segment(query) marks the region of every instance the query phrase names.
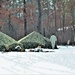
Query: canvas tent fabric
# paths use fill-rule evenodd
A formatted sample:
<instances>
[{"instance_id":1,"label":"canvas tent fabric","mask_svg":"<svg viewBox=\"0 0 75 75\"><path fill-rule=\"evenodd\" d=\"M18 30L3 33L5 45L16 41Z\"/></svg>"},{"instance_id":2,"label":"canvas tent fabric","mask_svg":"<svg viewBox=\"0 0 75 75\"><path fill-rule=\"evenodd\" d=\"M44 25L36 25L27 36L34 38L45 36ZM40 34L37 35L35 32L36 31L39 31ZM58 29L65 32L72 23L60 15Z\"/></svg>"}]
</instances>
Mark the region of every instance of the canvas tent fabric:
<instances>
[{"instance_id":1,"label":"canvas tent fabric","mask_svg":"<svg viewBox=\"0 0 75 75\"><path fill-rule=\"evenodd\" d=\"M40 46L46 47L48 44L50 48L51 47L50 42L50 40L39 33L35 31L33 31L33 32L23 38L18 41L20 43L25 44L23 45L27 44L27 47L29 45L31 47L29 44L31 43L32 47L34 43L35 46L34 47L38 46L36 45L42 45Z\"/></svg>"},{"instance_id":2,"label":"canvas tent fabric","mask_svg":"<svg viewBox=\"0 0 75 75\"><path fill-rule=\"evenodd\" d=\"M0 33L0 45L4 45L5 44L9 45L13 43L17 43L16 42L14 39L7 35L1 32Z\"/></svg>"}]
</instances>

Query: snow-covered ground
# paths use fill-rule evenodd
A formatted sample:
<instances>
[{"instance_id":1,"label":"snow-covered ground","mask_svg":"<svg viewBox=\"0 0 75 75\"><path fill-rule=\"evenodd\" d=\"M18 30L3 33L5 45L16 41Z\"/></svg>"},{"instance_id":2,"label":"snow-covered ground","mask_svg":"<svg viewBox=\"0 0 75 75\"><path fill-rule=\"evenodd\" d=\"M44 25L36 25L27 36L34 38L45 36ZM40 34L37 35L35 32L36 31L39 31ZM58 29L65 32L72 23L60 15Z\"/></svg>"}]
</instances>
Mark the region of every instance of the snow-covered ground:
<instances>
[{"instance_id":1,"label":"snow-covered ground","mask_svg":"<svg viewBox=\"0 0 75 75\"><path fill-rule=\"evenodd\" d=\"M45 49L43 50L48 50L52 52L45 52L47 53L43 52L12 52L4 53L0 53L0 75L7 74L14 75L18 74L19 75L21 74L22 75L22 74L27 75L27 74L34 75L48 75L46 74L53 75L66 75L64 74L70 75L74 75L75 73L75 46L67 46L69 47L65 46L59 46L58 45L59 49L53 51L50 49Z\"/></svg>"}]
</instances>

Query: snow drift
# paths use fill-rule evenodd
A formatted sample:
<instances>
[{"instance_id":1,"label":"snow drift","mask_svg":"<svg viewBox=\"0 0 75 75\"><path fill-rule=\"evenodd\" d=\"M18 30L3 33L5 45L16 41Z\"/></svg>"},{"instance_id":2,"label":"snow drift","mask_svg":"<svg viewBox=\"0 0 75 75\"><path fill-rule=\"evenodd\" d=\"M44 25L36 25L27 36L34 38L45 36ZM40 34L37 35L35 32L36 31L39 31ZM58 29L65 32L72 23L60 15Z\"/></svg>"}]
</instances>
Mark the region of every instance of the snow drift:
<instances>
[{"instance_id":1,"label":"snow drift","mask_svg":"<svg viewBox=\"0 0 75 75\"><path fill-rule=\"evenodd\" d=\"M0 53L0 73L1 75L4 74L15 74L13 75L18 74L31 74L35 75L33 74L42 75L48 75L46 74L53 75L61 75L65 74L70 75L74 75L75 73L75 47L69 46L70 47L60 46L58 50L54 50L54 52L43 53L43 52L36 53L34 52L12 52L4 53ZM47 50L52 51L52 49L44 49L44 51Z\"/></svg>"}]
</instances>

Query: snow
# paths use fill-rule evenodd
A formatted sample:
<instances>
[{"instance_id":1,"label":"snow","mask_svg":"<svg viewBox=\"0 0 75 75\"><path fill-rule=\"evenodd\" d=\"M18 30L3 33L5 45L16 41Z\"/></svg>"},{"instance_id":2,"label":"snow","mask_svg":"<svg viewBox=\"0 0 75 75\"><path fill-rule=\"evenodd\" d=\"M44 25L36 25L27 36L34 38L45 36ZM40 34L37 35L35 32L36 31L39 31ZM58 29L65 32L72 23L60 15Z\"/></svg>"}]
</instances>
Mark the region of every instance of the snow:
<instances>
[{"instance_id":1,"label":"snow","mask_svg":"<svg viewBox=\"0 0 75 75\"><path fill-rule=\"evenodd\" d=\"M35 75L35 74L40 75L48 75L46 74L53 75L63 75L65 74L70 75L74 75L75 73L75 46L58 46L59 49L51 50L53 49L44 49L42 50L46 51L48 50L52 52L10 52L4 53L0 52L0 75L6 74L15 75L25 74L26 75L26 74Z\"/></svg>"}]
</instances>

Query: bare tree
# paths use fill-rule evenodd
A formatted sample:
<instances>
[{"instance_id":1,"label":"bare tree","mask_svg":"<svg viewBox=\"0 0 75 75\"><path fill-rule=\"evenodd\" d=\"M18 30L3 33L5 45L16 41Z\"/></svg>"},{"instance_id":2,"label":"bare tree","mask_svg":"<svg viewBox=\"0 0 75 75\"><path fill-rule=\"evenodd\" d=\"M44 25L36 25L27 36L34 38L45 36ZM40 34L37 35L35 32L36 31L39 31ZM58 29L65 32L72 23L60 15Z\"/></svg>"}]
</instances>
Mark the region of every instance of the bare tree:
<instances>
[{"instance_id":1,"label":"bare tree","mask_svg":"<svg viewBox=\"0 0 75 75\"><path fill-rule=\"evenodd\" d=\"M63 12L62 17L63 27L63 31L64 33L64 29L65 21L65 3L64 0L62 5L63 9Z\"/></svg>"},{"instance_id":2,"label":"bare tree","mask_svg":"<svg viewBox=\"0 0 75 75\"><path fill-rule=\"evenodd\" d=\"M37 29L40 34L41 32L41 15L42 17L41 10L41 0L37 0L38 4L38 14L39 12L38 17L38 22Z\"/></svg>"},{"instance_id":3,"label":"bare tree","mask_svg":"<svg viewBox=\"0 0 75 75\"><path fill-rule=\"evenodd\" d=\"M27 25L26 14L27 14L26 11L26 0L23 0L24 6L23 10L24 16L24 34L26 37L27 33Z\"/></svg>"}]
</instances>

